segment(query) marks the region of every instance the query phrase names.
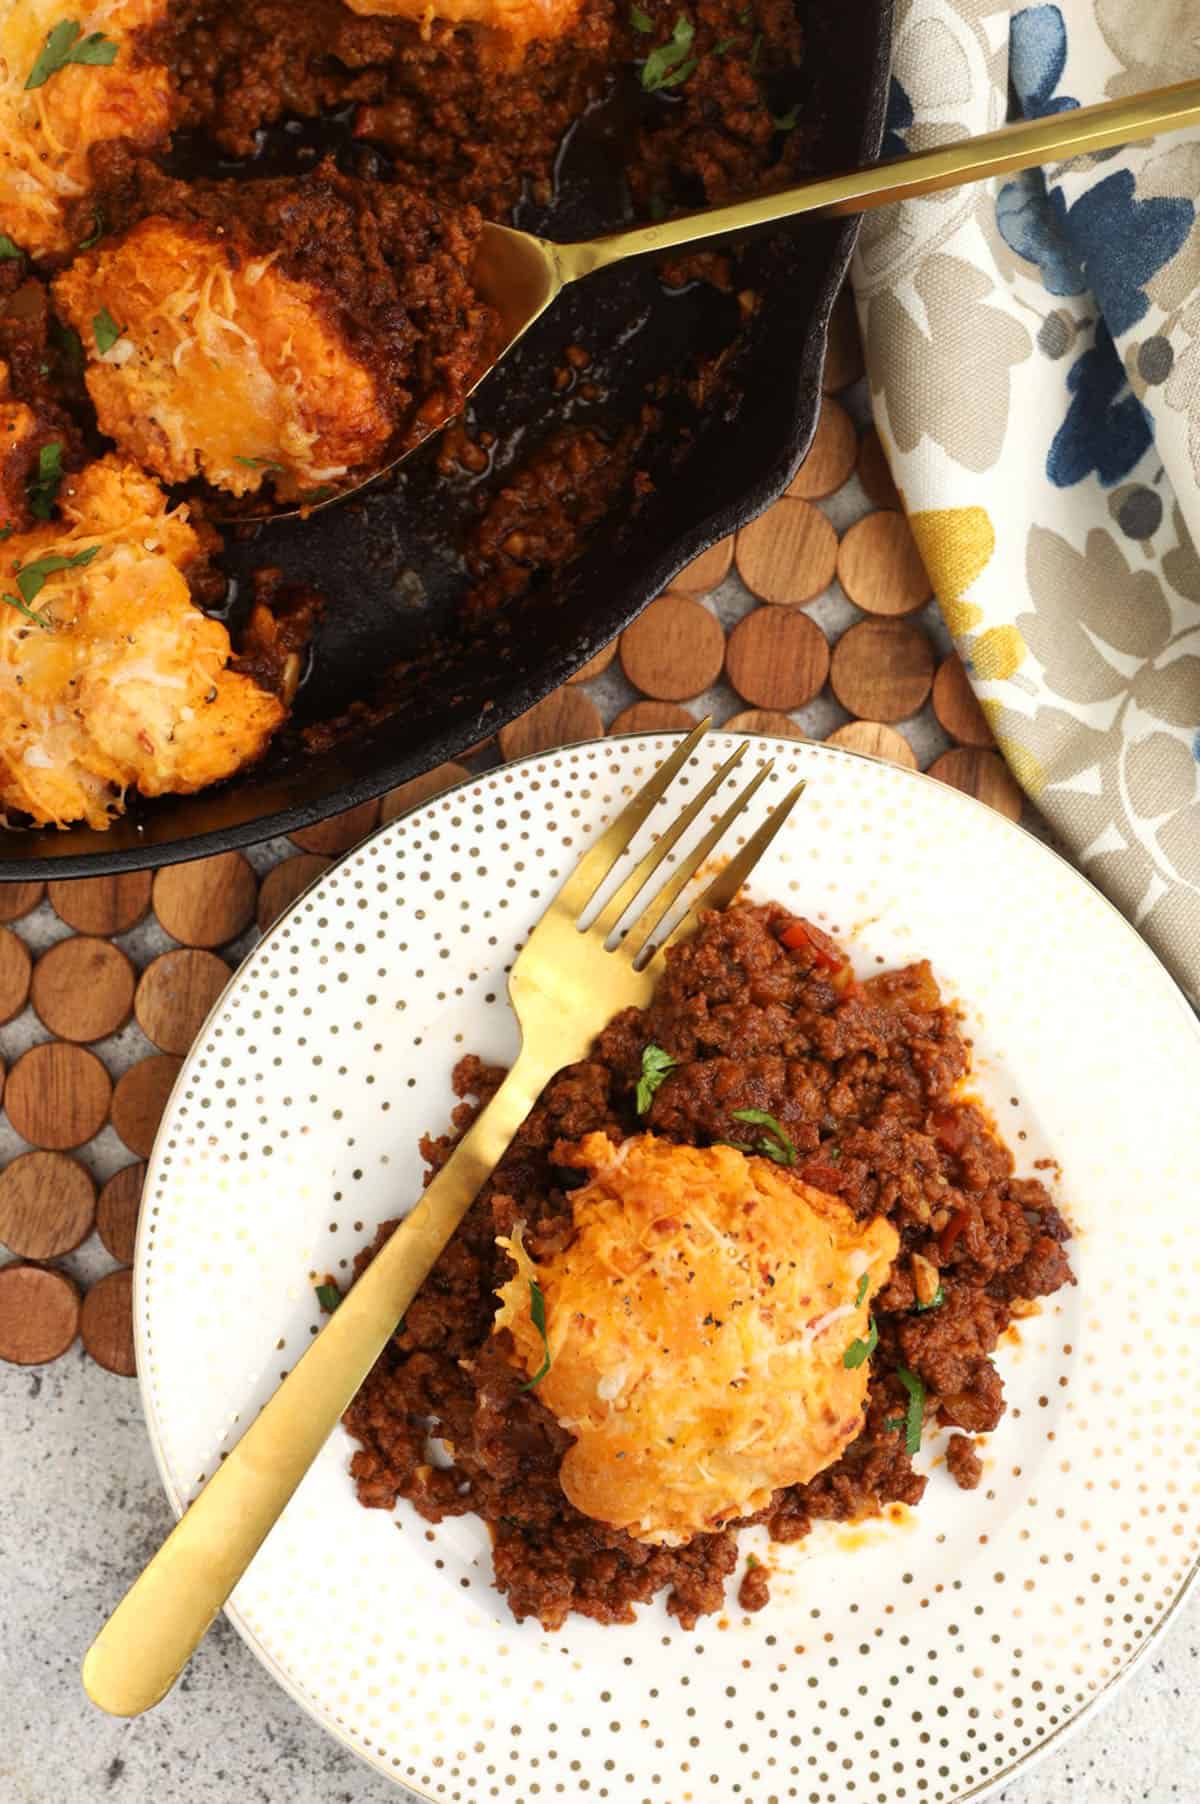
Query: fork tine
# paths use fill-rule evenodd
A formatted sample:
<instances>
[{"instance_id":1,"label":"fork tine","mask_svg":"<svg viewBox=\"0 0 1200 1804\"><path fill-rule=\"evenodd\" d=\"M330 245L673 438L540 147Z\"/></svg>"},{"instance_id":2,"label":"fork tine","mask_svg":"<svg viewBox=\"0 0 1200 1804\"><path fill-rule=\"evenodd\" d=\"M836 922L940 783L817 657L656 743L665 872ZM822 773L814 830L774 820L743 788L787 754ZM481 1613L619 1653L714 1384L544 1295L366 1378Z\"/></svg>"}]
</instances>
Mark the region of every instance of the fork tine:
<instances>
[{"instance_id":1,"label":"fork tine","mask_svg":"<svg viewBox=\"0 0 1200 1804\"><path fill-rule=\"evenodd\" d=\"M749 742L744 740L652 846L605 906L590 929L606 938L659 865L741 760L748 748Z\"/></svg>"},{"instance_id":2,"label":"fork tine","mask_svg":"<svg viewBox=\"0 0 1200 1804\"><path fill-rule=\"evenodd\" d=\"M700 841L631 927L624 940L622 950L636 963L654 932L687 884L701 868L715 846L752 798L772 770L774 761L768 761L742 790Z\"/></svg>"},{"instance_id":3,"label":"fork tine","mask_svg":"<svg viewBox=\"0 0 1200 1804\"><path fill-rule=\"evenodd\" d=\"M806 787L806 781L801 780L765 818L752 836L693 903L670 934L653 950L652 957L679 943L695 929L701 910L723 910L733 902L742 886L784 824Z\"/></svg>"},{"instance_id":4,"label":"fork tine","mask_svg":"<svg viewBox=\"0 0 1200 1804\"><path fill-rule=\"evenodd\" d=\"M583 911L658 801L662 798L674 777L698 745L712 723L708 715L663 762L583 857L564 883L555 902L577 915Z\"/></svg>"}]
</instances>

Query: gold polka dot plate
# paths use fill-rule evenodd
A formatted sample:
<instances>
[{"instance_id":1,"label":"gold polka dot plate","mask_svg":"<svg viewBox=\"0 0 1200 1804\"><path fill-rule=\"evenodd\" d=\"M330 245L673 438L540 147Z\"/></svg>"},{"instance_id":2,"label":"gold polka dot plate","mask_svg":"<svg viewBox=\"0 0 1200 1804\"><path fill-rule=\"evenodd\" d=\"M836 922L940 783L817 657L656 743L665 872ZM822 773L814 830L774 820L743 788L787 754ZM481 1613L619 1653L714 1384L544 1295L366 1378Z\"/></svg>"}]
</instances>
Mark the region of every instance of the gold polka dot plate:
<instances>
[{"instance_id":1,"label":"gold polka dot plate","mask_svg":"<svg viewBox=\"0 0 1200 1804\"><path fill-rule=\"evenodd\" d=\"M1010 1410L985 1447L981 1488L961 1493L945 1471L944 1436L929 1437L920 1457L931 1482L918 1509L852 1528L822 1523L806 1542L772 1551L772 1603L752 1617L735 1603L687 1633L656 1603L631 1627L517 1625L492 1585L487 1534L472 1516L430 1527L403 1503L395 1514L360 1509L351 1489L347 1435L334 1435L232 1599L232 1621L289 1694L369 1763L439 1804L591 1798L658 1804L735 1797L743 1804L933 1804L983 1798L1080 1720L1142 1653L1186 1590L1200 1552L1200 1430L1181 1400L1196 1333L1200 1246L1194 1233L1195 1099L1200 1092L1200 1030L1178 991L1130 926L1053 852L971 798L911 771L817 743L755 740L750 758L777 760L760 800L807 776L808 792L755 874L754 893L790 904L846 938L862 971L926 955L966 1013L982 1093L1027 1172L1040 1160L1074 1226L1077 1285L1046 1301L998 1351ZM195 1044L167 1109L147 1178L135 1272L138 1363L154 1447L171 1504L179 1511L319 1329L312 1274L341 1276L379 1220L402 1212L420 1192L419 1134L448 1122L451 1066L468 1049L499 1061L516 1051L504 970L565 872L671 745L661 735L578 745L472 778L393 822L328 872L282 917L231 983ZM679 782L706 778L735 742L714 733Z\"/></svg>"}]
</instances>

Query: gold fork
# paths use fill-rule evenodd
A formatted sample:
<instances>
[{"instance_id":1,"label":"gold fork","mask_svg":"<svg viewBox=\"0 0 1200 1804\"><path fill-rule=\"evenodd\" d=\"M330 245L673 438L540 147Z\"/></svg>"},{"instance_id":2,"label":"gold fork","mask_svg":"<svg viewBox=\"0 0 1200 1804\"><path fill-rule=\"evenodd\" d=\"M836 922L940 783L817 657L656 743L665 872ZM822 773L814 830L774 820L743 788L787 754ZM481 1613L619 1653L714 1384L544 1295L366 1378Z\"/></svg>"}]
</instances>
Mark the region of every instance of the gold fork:
<instances>
[{"instance_id":1,"label":"gold fork","mask_svg":"<svg viewBox=\"0 0 1200 1804\"><path fill-rule=\"evenodd\" d=\"M160 1701L173 1684L362 1384L435 1262L553 1074L586 1054L596 1034L621 1009L648 1003L666 951L694 931L701 910L727 907L787 818L805 786L801 781L775 806L668 933L655 939L675 903L773 770L771 761L761 767L619 936L620 923L659 867L739 764L749 745L744 740L651 846L585 928L580 921L708 728L705 720L671 753L579 862L531 933L511 969L508 992L521 1030L521 1049L507 1077L418 1202L200 1493L98 1635L83 1661L83 1684L94 1702L114 1715L133 1717Z\"/></svg>"}]
</instances>

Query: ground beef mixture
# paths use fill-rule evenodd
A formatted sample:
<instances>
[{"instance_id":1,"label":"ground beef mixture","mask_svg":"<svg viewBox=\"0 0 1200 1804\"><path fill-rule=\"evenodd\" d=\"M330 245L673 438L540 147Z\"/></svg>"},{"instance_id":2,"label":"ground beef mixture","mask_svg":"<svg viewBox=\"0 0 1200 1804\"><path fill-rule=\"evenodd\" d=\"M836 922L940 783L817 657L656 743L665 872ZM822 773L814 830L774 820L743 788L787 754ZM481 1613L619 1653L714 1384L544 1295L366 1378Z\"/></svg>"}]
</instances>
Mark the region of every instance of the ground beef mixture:
<instances>
[{"instance_id":1,"label":"ground beef mixture","mask_svg":"<svg viewBox=\"0 0 1200 1804\"><path fill-rule=\"evenodd\" d=\"M888 1503L917 1504L926 1486L905 1448L913 1378L924 1388L924 1424L952 1427L946 1466L963 1489L976 1487L982 1471L972 1438L996 1428L1004 1412L1003 1381L991 1358L1016 1306L1073 1282L1064 1246L1070 1231L1040 1180L1015 1177L1012 1156L981 1109L962 1095L970 1058L956 1010L943 1004L928 962L854 981L843 952L819 930L771 904L707 916L694 940L673 952L649 1009L624 1011L600 1035L591 1056L553 1079L430 1276L345 1419L359 1446L351 1465L361 1503L390 1510L403 1497L430 1521L475 1511L493 1533L495 1580L515 1613L556 1629L572 1610L606 1623L632 1621L634 1605L665 1589L669 1609L686 1627L720 1607L739 1558L734 1530L700 1536L681 1549L648 1546L583 1516L566 1503L556 1475L568 1438L506 1356L506 1336L491 1334L496 1290L513 1269L495 1239L522 1218L532 1257L542 1257L572 1234L571 1191L579 1176L552 1164L554 1143L600 1130L616 1141L643 1130L701 1146L744 1134L732 1111L753 1108L773 1114L796 1149L795 1173L807 1183L838 1195L862 1218L884 1213L898 1230L902 1246L874 1316L878 1331L861 1431L839 1460L807 1485L780 1491L759 1518L777 1542L800 1539L817 1519L850 1520L879 1513ZM504 1074L469 1057L457 1068L454 1134L421 1144L432 1172ZM634 1094L648 1043L663 1048L676 1062L639 1119ZM769 1567L750 1565L739 1583L742 1608L759 1609L769 1598ZM431 1463L429 1425L454 1454L449 1468ZM360 1272L397 1224L387 1221L355 1265Z\"/></svg>"}]
</instances>

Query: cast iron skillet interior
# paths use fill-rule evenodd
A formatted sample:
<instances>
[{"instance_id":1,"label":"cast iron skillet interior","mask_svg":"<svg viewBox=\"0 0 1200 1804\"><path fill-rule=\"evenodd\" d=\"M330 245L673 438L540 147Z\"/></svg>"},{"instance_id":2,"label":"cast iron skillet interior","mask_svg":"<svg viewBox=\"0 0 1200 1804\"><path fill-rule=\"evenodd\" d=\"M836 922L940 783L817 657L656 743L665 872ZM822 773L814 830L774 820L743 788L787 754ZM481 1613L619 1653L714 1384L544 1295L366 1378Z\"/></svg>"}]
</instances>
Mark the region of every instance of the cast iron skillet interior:
<instances>
[{"instance_id":1,"label":"cast iron skillet interior","mask_svg":"<svg viewBox=\"0 0 1200 1804\"><path fill-rule=\"evenodd\" d=\"M760 292L760 307L740 336L735 300L702 283L669 293L646 263L604 273L568 293L479 392L472 407L474 425L496 431L498 464L520 463L551 425L593 422L610 432L637 418L648 382L688 356L733 344L731 376L722 398L697 414L680 398L666 401L666 425L638 461L654 477L655 489L633 518L624 498L593 529L580 556L497 615L468 627L459 611L468 580L455 541L477 506L473 478L439 474L436 443L422 448L390 485L305 520L280 521L226 547L231 626L246 603L249 571L270 564L328 597L308 675L296 701L295 726L327 719L357 701L395 703L391 716L313 754L289 730L261 765L202 795L138 802L105 834L81 828L2 833L0 862L9 878L90 876L175 861L261 841L362 802L457 756L553 690L636 616L684 564L777 498L796 471L815 429L830 312L846 272L857 224L849 221L777 227L748 246L739 280ZM808 104L825 122L819 162L830 170L877 156L886 102L892 0L796 0L811 14ZM626 211L611 147L646 100L634 82L621 81L613 96L577 124L562 151L556 200L549 211L522 204L515 223L560 239L588 236L619 224ZM551 373L570 343L587 345L602 398L547 408ZM293 126L276 135L255 172L281 172L312 130ZM336 120L322 127L326 143L349 136Z\"/></svg>"}]
</instances>

